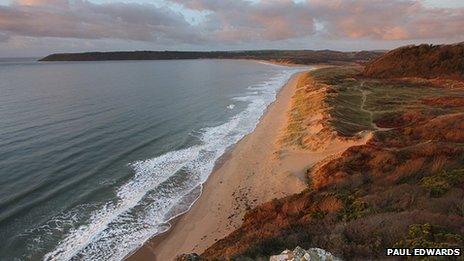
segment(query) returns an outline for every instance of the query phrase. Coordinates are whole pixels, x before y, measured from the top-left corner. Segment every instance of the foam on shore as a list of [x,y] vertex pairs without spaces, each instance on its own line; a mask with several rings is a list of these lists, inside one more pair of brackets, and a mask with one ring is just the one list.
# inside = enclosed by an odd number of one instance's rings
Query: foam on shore
[[169,152],[155,158],[134,162],[128,165],[134,170],[134,176],[116,190],[116,198],[92,213],[89,222],[71,230],[54,250],[45,256],[44,260],[68,260],[72,259],[99,260],[120,260],[139,247],[150,238],[167,230],[170,226],[168,222],[172,219],[188,211],[201,194],[201,187],[212,171],[216,161],[233,145],[245,136],[254,130],[267,107],[275,100],[277,92],[294,73],[302,70],[302,68],[287,68],[267,81],[249,87],[248,93],[242,96],[233,98],[236,102],[247,102],[246,108],[219,126],[204,128],[199,132],[199,144],[183,149]]

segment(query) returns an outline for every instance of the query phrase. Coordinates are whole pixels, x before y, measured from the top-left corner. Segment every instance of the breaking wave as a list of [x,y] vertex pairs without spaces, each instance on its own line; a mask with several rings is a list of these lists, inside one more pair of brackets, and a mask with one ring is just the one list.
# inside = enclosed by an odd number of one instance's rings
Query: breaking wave
[[232,117],[226,122],[218,126],[204,128],[199,131],[199,144],[187,148],[169,152],[155,158],[135,162],[128,164],[134,173],[133,177],[115,191],[115,199],[106,203],[91,213],[87,222],[75,228],[71,228],[54,250],[45,255],[44,260],[120,260],[142,245],[148,239],[169,229],[169,221],[179,215],[186,212],[199,197],[204,183],[213,169],[216,161],[228,148],[253,131],[269,104],[275,100],[277,92],[297,69],[291,69],[287,69],[265,82],[250,87],[245,95],[233,98],[236,102],[243,102],[247,104],[244,110]]

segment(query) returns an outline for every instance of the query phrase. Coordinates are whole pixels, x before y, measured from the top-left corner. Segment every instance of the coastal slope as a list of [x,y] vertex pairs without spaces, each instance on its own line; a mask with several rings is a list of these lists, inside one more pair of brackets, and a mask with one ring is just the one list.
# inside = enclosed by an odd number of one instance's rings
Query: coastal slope
[[367,64],[364,70],[363,74],[370,77],[381,78],[418,77],[430,79],[433,78],[442,78],[458,80],[464,80],[464,42],[450,45],[436,45],[424,44],[407,46],[395,49],[375,59]]
[[[315,105],[309,110],[301,110],[298,92],[305,91],[307,73],[300,73],[293,76],[280,92],[275,102],[270,106],[253,133],[241,140],[223,160],[209,178],[205,185],[203,194],[190,211],[173,223],[172,229],[165,234],[145,244],[142,248],[129,258],[129,260],[147,260],[155,258],[159,260],[171,260],[180,254],[188,252],[203,252],[207,248],[239,227],[242,223],[245,213],[259,205],[274,199],[291,195],[303,191],[307,186],[306,172],[317,162],[327,157],[341,152],[354,145],[364,144],[369,137],[367,133],[354,138],[345,138],[337,136],[326,122],[327,108],[326,104],[320,101],[320,94],[314,93],[313,97],[307,97]],[[308,150],[298,144],[300,137],[287,128],[293,124],[299,124],[299,117],[310,114],[318,115],[310,120],[321,127],[320,138],[318,148],[313,150]],[[315,137],[313,130],[307,129],[305,137]]]
[[[270,201],[247,212],[241,227],[211,246],[200,255],[204,260],[223,259],[267,258],[286,249],[319,247],[346,259],[361,259],[384,258],[384,249],[388,247],[461,247],[464,243],[464,211],[462,203],[464,199],[464,89],[456,85],[452,88],[429,81],[412,81],[399,79],[395,73],[381,77],[375,77],[361,67],[337,67],[320,69],[305,75],[305,86],[295,97],[299,105],[291,110],[296,121],[287,128],[287,141],[306,150],[317,150],[327,137],[339,137],[345,139],[357,139],[369,132],[367,143],[350,147],[341,153],[327,157],[316,164],[306,172],[308,184],[305,190],[290,196]],[[313,102],[307,98],[318,93],[329,113],[318,117],[326,120],[318,123],[311,120]],[[421,74],[408,74],[408,76],[420,78]],[[443,73],[443,79],[455,73]],[[323,135],[311,135],[319,132]]]

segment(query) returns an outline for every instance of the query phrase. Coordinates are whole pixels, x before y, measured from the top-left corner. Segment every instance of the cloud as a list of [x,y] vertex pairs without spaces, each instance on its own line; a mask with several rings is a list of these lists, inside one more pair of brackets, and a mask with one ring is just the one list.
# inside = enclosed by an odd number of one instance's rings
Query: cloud
[[8,41],[10,37],[9,34],[0,32],[0,42],[4,42]]
[[[415,0],[315,0],[300,1],[284,0],[263,0],[259,1],[233,0],[218,1],[212,0],[172,0],[186,8],[209,12],[207,23],[211,27],[209,31],[227,40],[243,41],[260,39],[269,40],[279,40],[310,36],[322,36],[328,39],[337,39],[344,38],[353,39],[366,38],[374,40],[379,40],[444,39],[454,39],[463,34],[464,22],[464,8],[435,8],[423,5],[421,1]],[[322,30],[315,30],[315,23],[322,25]]]
[[182,15],[164,7],[157,7],[145,4],[125,3],[97,4],[80,0],[71,1],[57,0],[20,0],[8,6],[0,6],[0,31],[16,35],[39,37],[75,38],[86,39],[95,39],[110,38],[143,41],[190,41],[193,36],[190,29],[190,25]]
[[348,0],[342,1],[328,0],[311,0],[310,3],[314,12],[319,14],[318,19],[324,25],[325,33],[333,37],[364,38],[388,40],[428,39],[447,38],[452,39],[463,34],[464,22],[464,8],[433,8],[424,6],[420,1],[402,0],[379,1],[365,0]]
[[[12,36],[88,39],[118,39],[148,42],[170,46],[182,44],[201,45],[238,45],[252,43],[288,42],[297,39],[319,38],[327,41],[345,39],[362,39],[386,41],[442,39],[447,41],[462,38],[464,25],[464,8],[441,8],[424,5],[418,0],[308,0],[304,1],[282,0],[165,0],[166,5],[161,7],[149,4],[126,3],[120,2],[98,4],[84,0],[18,0],[8,5],[0,5],[0,40],[5,41]],[[201,13],[202,19],[197,23],[189,23],[183,15],[188,12]]]
[[67,5],[67,3],[66,1],[58,0],[19,0],[15,1],[15,4],[21,6],[44,6],[63,5]]
[[204,33],[207,39],[221,41],[228,43],[239,42],[266,41],[272,41],[303,37],[313,34],[315,31],[313,16],[305,3],[297,3],[291,0],[271,0],[256,2],[233,0],[216,1],[212,0],[174,0],[172,1],[182,5],[186,8],[200,11],[207,12],[206,21],[199,25],[200,31]]

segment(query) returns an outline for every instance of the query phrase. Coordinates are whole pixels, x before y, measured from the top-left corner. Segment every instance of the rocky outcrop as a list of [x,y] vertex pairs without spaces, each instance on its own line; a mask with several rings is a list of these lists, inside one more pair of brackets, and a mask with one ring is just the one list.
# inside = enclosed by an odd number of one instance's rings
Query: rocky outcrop
[[331,253],[319,248],[312,248],[305,250],[298,246],[292,251],[288,250],[283,251],[280,255],[274,255],[270,257],[269,261],[337,261],[342,260],[332,255]]
[[[284,250],[281,254],[270,256],[269,261],[341,261],[341,259],[334,256],[331,253],[320,248],[311,248],[306,250],[298,246],[292,251],[290,250]],[[210,259],[200,257],[197,253],[191,253],[189,254],[185,254],[179,255],[176,259],[176,261],[205,261]],[[267,260],[266,258],[262,258],[259,260]]]

